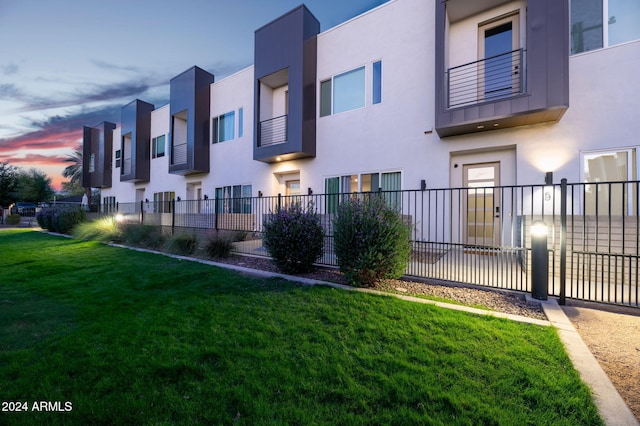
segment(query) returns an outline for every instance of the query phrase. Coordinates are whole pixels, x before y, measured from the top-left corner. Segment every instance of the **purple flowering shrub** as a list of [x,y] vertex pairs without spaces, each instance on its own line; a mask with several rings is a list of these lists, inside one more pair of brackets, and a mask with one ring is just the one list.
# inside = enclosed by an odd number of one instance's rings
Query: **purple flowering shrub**
[[350,199],[340,204],[333,223],[334,247],[340,270],[352,285],[370,287],[380,280],[399,277],[404,273],[410,254],[410,227],[404,223],[400,214],[386,204],[384,198],[374,196],[366,200]]
[[271,215],[264,225],[263,232],[263,243],[278,269],[285,273],[302,273],[310,271],[313,267],[313,263],[322,255],[324,232],[320,222],[320,218],[311,204],[305,209],[298,202],[286,208],[281,209]]

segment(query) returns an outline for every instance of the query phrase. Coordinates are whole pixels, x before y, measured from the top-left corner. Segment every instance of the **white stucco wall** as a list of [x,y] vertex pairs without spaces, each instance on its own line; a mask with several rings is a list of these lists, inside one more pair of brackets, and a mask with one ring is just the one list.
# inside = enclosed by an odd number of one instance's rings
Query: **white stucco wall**
[[[454,163],[460,161],[471,163],[497,160],[503,162],[501,184],[542,184],[545,171],[553,171],[556,183],[564,176],[571,182],[581,181],[581,151],[640,147],[640,141],[635,127],[640,109],[640,41],[572,56],[570,60],[570,107],[558,123],[525,126],[440,139],[433,129],[435,111],[435,43],[434,0],[394,0],[323,33],[318,36],[317,101],[317,156],[313,158],[268,164],[253,160],[254,71],[252,66],[211,85],[211,118],[235,110],[235,139],[210,146],[210,173],[186,176],[168,174],[168,136],[165,157],[151,160],[151,182],[134,184],[119,181],[119,169],[114,169],[113,188],[103,190],[103,196],[116,195],[119,202],[135,201],[143,188],[146,198],[153,199],[153,192],[173,191],[184,200],[188,196],[187,188],[202,187],[203,195],[214,196],[216,187],[232,185],[252,185],[254,197],[260,191],[265,195],[284,193],[286,179],[299,179],[303,194],[310,187],[315,194],[323,193],[325,178],[329,177],[378,172],[402,171],[402,189],[418,189],[422,179],[426,180],[429,188],[443,188],[458,184]],[[363,108],[319,118],[320,81],[361,66],[365,67],[366,100]],[[484,14],[453,24],[448,42],[450,62],[468,61],[477,59],[478,23],[490,18]],[[152,138],[169,132],[169,107],[165,106],[152,113]],[[382,61],[382,104],[372,105],[372,63]],[[523,2],[517,1],[499,7],[498,13],[506,13],[522,6]],[[238,136],[238,110],[243,107],[243,137]],[[114,151],[120,148],[120,127],[114,133]]]

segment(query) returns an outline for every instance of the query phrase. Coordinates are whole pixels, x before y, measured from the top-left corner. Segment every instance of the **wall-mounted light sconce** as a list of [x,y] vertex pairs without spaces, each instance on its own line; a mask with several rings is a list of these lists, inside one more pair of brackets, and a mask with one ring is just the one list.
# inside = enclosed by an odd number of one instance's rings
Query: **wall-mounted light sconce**
[[553,185],[553,172],[546,172],[545,177],[545,184],[548,185]]
[[258,191],[258,197],[263,197],[263,195],[262,191]]
[[425,191],[426,189],[426,180],[424,179],[423,178],[420,182],[420,187],[421,191]]
[[149,199],[147,198],[145,198],[145,202],[148,204],[149,203]]
[[181,197],[179,195],[177,198],[177,201],[181,201]]
[[312,195],[313,193],[313,191],[311,187],[309,187],[308,190],[308,195]]
[[204,195],[204,200],[208,200],[208,198],[209,198],[207,194]]

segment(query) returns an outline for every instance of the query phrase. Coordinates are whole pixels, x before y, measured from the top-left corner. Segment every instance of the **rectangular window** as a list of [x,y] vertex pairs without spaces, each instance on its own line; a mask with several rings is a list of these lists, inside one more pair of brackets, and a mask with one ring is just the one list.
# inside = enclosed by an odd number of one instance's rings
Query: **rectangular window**
[[571,54],[579,53],[640,39],[640,2],[627,0],[572,0],[571,5]]
[[382,102],[382,61],[378,61],[373,63],[372,76],[372,104],[378,104]]
[[571,0],[571,52],[573,54],[597,49],[603,47],[603,0]]
[[165,154],[165,135],[163,135],[152,139],[152,158],[156,158],[163,157]]
[[172,202],[175,198],[175,192],[158,192],[154,194],[154,208],[153,213],[171,213],[172,209],[171,208]]
[[227,141],[234,139],[235,113],[236,112],[232,111],[212,119],[212,143],[217,143]]
[[594,183],[585,185],[585,215],[615,215],[634,214],[637,210],[635,196],[635,185],[627,182],[636,180],[636,153],[634,148],[616,151],[606,151],[583,154],[583,175],[585,183]]
[[331,105],[332,83],[331,79],[326,81],[321,82],[320,87],[320,116],[322,117],[326,116],[331,115]]
[[640,39],[640,2],[636,0],[608,0],[608,45],[610,46],[634,40]]
[[329,80],[324,81],[320,83],[320,115],[321,117],[365,107],[365,66],[361,67],[336,76]]
[[333,86],[333,113],[335,114],[364,107],[365,103],[365,68],[362,67],[334,77]]
[[114,196],[103,197],[103,204],[101,210],[102,213],[109,213],[116,212],[116,197]]
[[239,138],[243,137],[243,113],[243,109],[241,106],[238,111],[238,136]]
[[252,185],[235,185],[229,186],[219,187],[215,189],[216,205],[215,209],[216,213],[239,213],[250,214],[252,211],[251,199],[252,193]]
[[118,168],[121,166],[121,150],[116,150],[115,155],[115,167]]
[[90,173],[96,172],[95,171],[95,153],[91,153],[90,155],[89,172]]

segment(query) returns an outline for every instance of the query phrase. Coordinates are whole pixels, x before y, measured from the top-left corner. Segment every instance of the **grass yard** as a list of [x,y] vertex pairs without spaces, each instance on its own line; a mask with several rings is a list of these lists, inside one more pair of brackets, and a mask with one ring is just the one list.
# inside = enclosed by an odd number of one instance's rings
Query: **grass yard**
[[[391,298],[320,287],[306,287],[278,279],[259,279],[196,263],[21,230],[0,231],[0,399],[4,408],[18,409],[16,402],[26,403],[27,412],[0,411],[0,424],[229,424],[254,425],[271,424],[526,425],[579,425],[602,424],[590,395],[568,359],[554,329],[463,313]],[[50,412],[34,412],[43,400]]]

